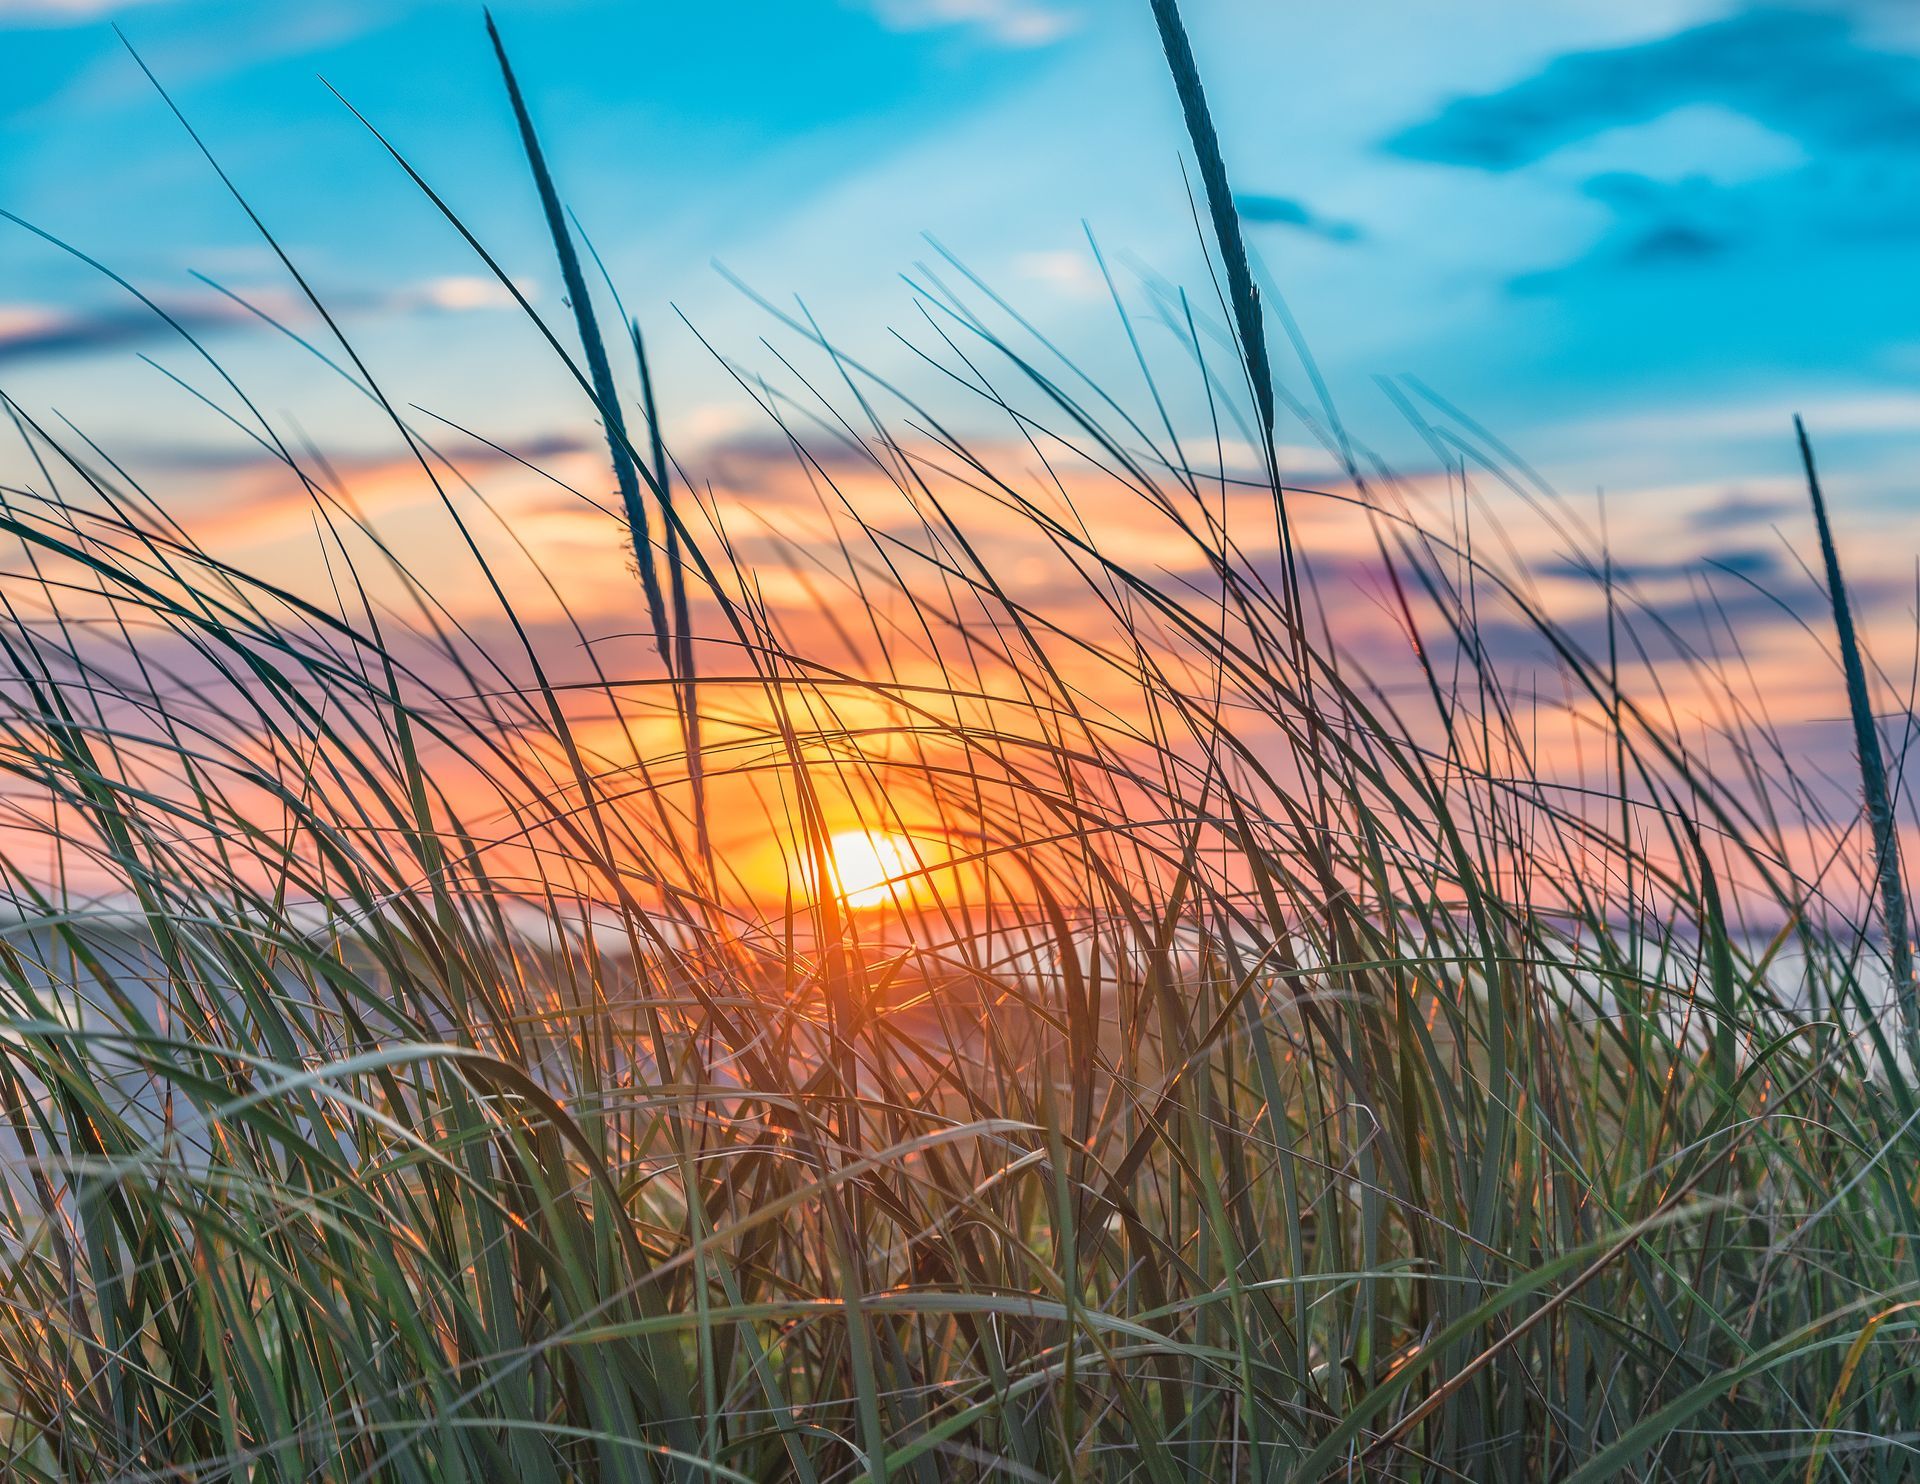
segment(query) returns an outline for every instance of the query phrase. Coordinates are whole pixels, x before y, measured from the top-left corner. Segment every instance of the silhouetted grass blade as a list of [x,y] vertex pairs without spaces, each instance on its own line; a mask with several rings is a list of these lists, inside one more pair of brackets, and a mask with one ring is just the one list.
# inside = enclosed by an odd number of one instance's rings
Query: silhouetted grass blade
[[606,429],[608,445],[657,644],[664,659],[672,666],[672,635],[652,553],[649,522],[627,437],[616,384],[566,217],[528,109],[491,12],[486,13],[486,24],[541,202],[586,358],[598,408]]
[[1214,232],[1227,276],[1230,301],[1265,436],[1270,440],[1274,435],[1275,405],[1272,375],[1258,290],[1252,277],[1241,224],[1198,70],[1176,0],[1151,0],[1153,12],[1180,101],[1201,176]]
[[1830,600],[1840,648],[1887,935],[1894,992],[1903,1016],[1910,1046],[1920,1046],[1920,986],[1916,986],[1897,822],[1893,810],[1887,773],[1848,596],[1808,436],[1802,419],[1796,414],[1794,422],[1822,552]]

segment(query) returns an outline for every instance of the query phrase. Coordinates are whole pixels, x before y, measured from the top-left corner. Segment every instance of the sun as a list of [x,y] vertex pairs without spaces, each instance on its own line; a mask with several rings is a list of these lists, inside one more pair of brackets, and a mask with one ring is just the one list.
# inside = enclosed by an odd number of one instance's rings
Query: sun
[[913,884],[905,878],[921,869],[911,843],[901,836],[853,830],[833,834],[828,841],[829,868],[839,896],[851,908],[871,907],[911,897]]

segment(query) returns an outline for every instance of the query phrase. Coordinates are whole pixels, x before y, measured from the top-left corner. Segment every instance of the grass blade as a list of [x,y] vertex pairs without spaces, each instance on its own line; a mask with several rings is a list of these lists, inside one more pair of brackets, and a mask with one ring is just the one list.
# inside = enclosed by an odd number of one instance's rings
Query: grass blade
[[1867,814],[1872,834],[1876,872],[1887,935],[1893,986],[1911,1050],[1920,1049],[1920,987],[1916,985],[1900,848],[1885,762],[1872,708],[1851,609],[1808,434],[1798,414],[1794,423],[1823,557],[1830,600],[1840,649]]
[[1275,398],[1259,293],[1252,277],[1241,224],[1191,45],[1176,0],[1152,0],[1152,8],[1200,171],[1213,229],[1228,279],[1229,298],[1259,413],[1261,430],[1269,443],[1274,436]]
[[527,106],[491,12],[484,17],[536,186],[584,351],[598,408],[606,429],[608,445],[657,644],[670,669],[673,664],[671,630],[653,556],[649,522],[609,360],[565,214]]

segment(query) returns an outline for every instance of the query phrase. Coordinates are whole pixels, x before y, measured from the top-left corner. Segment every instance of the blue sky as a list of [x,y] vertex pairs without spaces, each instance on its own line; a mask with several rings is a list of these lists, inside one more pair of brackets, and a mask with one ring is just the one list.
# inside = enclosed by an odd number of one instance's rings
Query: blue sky
[[[1297,315],[1351,422],[1391,452],[1418,448],[1372,380],[1408,372],[1443,391],[1572,490],[1674,490],[1721,504],[1792,470],[1787,415],[1804,409],[1860,519],[1896,526],[1911,506],[1903,466],[1920,422],[1920,11],[1886,0],[1757,7],[1681,0],[1290,5],[1194,0],[1185,7],[1256,252]],[[712,270],[716,258],[774,298],[801,295],[831,333],[881,367],[911,374],[914,359],[888,332],[917,320],[904,274],[931,257],[927,231],[1094,366],[1124,352],[1081,228],[1090,224],[1130,293],[1137,270],[1206,283],[1181,177],[1182,134],[1144,0],[743,0],[728,6],[508,0],[496,7],[570,202],[657,344],[669,416],[689,448],[736,425],[740,399],[678,315],[727,353],[754,363],[770,322]],[[120,26],[375,363],[422,403],[503,437],[531,437],[580,411],[526,329],[493,305],[471,257],[321,78],[364,113],[441,191],[541,304],[557,307],[558,288],[474,5],[433,0],[318,0],[293,6],[214,0],[0,0],[0,204],[95,256],[207,331],[214,351],[322,432],[351,437],[353,401],[266,331],[237,327],[194,270],[271,304],[287,303],[285,279],[112,31]],[[136,356],[189,365],[120,289],[24,231],[0,230],[0,386],[29,406],[57,409],[134,447],[188,458],[222,432]]]

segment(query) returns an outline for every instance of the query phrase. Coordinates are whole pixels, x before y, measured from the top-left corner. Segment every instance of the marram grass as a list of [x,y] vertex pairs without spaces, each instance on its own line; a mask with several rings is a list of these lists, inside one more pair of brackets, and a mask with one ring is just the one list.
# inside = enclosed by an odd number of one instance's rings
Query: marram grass
[[[1884,876],[1858,816],[1825,814],[1765,716],[1704,653],[1674,660],[1723,701],[1719,767],[1703,766],[1688,728],[1619,678],[1636,610],[1602,555],[1607,645],[1595,654],[1533,599],[1526,577],[1424,527],[1386,473],[1343,492],[1372,531],[1411,686],[1389,686],[1356,659],[1313,583],[1270,585],[1279,492],[1269,460],[1238,467],[1210,428],[1153,434],[1040,345],[1006,340],[958,297],[926,296],[947,369],[1018,436],[971,443],[791,318],[830,399],[747,381],[838,522],[778,596],[696,481],[665,517],[666,454],[633,449],[566,222],[515,92],[591,365],[582,379],[628,494],[647,489],[676,544],[641,547],[693,601],[634,600],[656,629],[636,648],[516,615],[457,469],[350,355],[337,358],[392,419],[497,612],[462,618],[362,522],[328,466],[239,402],[237,421],[315,505],[331,599],[284,590],[203,550],[109,453],[8,403],[32,472],[0,505],[0,755],[10,918],[0,928],[0,1458],[17,1480],[653,1480],[1907,1479],[1920,1458],[1915,1193],[1920,1121],[1864,914]],[[1163,328],[1228,425],[1267,368],[1208,364],[1218,341],[1266,357],[1245,272],[1212,316],[1163,294]],[[1491,613],[1551,658],[1599,772],[1570,787],[1496,657]],[[751,797],[781,822],[800,886],[771,906],[710,825]],[[874,908],[837,877],[830,837],[848,801],[911,848]],[[969,522],[1016,528],[1071,584],[1044,603],[995,568]],[[1106,554],[1119,522],[1146,523],[1205,580],[1174,581]],[[830,619],[864,670],[789,637]],[[838,496],[857,477],[895,502],[885,520]]]

